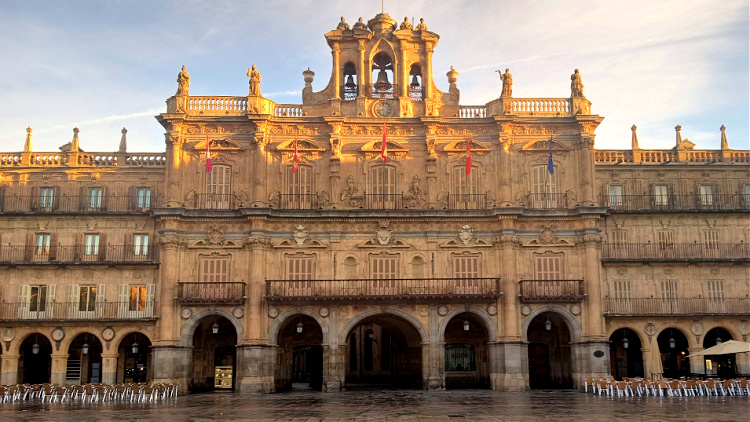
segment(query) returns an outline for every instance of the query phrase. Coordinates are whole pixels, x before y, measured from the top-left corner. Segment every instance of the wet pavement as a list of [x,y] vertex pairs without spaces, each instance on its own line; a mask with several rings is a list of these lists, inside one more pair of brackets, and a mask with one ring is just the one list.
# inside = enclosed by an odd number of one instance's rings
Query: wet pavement
[[187,395],[152,403],[107,402],[103,403],[41,403],[37,401],[0,404],[0,420],[5,421],[147,421],[266,421],[410,421],[416,422],[437,421],[566,421],[576,420],[591,421],[636,420],[661,421],[750,421],[750,396],[648,397],[617,397],[597,396],[571,390],[538,390],[527,392],[505,392],[484,390],[414,391],[377,390],[373,391],[351,391],[329,394],[307,391],[260,395],[240,395],[229,393],[214,393]]

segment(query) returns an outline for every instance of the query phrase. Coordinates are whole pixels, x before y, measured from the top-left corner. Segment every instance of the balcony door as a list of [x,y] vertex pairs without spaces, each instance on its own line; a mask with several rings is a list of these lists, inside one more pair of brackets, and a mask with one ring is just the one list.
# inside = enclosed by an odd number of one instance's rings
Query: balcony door
[[372,256],[370,262],[371,266],[372,290],[372,294],[377,295],[391,295],[396,294],[396,290],[397,266],[398,260],[396,256]]
[[532,174],[531,197],[529,200],[529,204],[532,208],[551,209],[558,207],[557,195],[558,191],[556,180],[556,174],[550,174],[547,165],[538,165],[532,167]]
[[298,170],[293,174],[290,169],[287,174],[286,193],[286,198],[282,203],[280,207],[290,209],[312,209],[314,204],[312,203],[313,185],[313,172],[311,166],[299,166]]
[[368,196],[370,196],[370,207],[378,209],[394,209],[396,205],[396,171],[394,167],[385,165],[378,165],[370,169]]
[[205,208],[210,209],[229,209],[231,204],[230,197],[231,196],[232,180],[231,167],[222,165],[215,165],[210,172],[207,173],[206,186],[206,195]]
[[118,318],[127,319],[141,319],[153,317],[154,291],[154,284],[122,284],[118,286]]

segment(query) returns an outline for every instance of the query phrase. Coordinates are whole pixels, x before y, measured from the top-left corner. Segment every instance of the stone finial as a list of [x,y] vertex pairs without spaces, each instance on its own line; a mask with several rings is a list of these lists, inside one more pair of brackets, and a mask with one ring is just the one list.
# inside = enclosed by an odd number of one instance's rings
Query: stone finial
[[304,79],[305,84],[312,84],[315,73],[308,68],[302,72]]
[[446,74],[447,75],[449,84],[453,84],[457,81],[457,77],[460,73],[456,71],[452,65],[450,69]]
[[71,143],[70,152],[78,152],[79,150],[79,139],[78,135],[79,131],[79,128],[75,127],[73,130],[74,133],[73,138]]
[[728,142],[725,131],[726,128],[723,124],[720,128],[721,132],[721,149],[724,150],[728,150],[729,148]]
[[368,30],[367,25],[363,22],[363,18],[361,17],[360,16],[358,20],[355,24],[354,22],[353,29],[356,30]]
[[678,149],[682,148],[683,144],[683,142],[681,134],[681,125],[677,125],[676,127],[675,125],[676,137],[676,148]]
[[126,151],[126,144],[127,146],[126,137],[127,130],[124,126],[121,131],[122,134],[119,146],[119,150],[117,150],[121,153],[125,153]]
[[635,150],[640,148],[639,147],[638,140],[636,131],[638,126],[634,125],[631,128],[632,133],[631,140],[631,149]]
[[27,134],[27,135],[24,146],[24,152],[31,152],[32,150],[32,137],[31,135],[33,130],[30,126],[26,128]]

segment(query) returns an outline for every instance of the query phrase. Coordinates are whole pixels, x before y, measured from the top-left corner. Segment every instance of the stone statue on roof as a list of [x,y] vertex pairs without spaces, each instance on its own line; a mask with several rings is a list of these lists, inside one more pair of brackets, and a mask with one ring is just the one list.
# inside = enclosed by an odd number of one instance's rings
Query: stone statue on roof
[[190,77],[184,64],[181,71],[178,75],[178,80],[177,78],[178,85],[178,89],[175,95],[177,96],[184,95],[186,96],[189,95],[189,91]]
[[346,22],[344,17],[342,15],[341,20],[342,21],[338,24],[336,29],[339,30],[349,30],[350,28],[350,27]]
[[503,82],[501,97],[512,97],[512,86],[513,82],[512,80],[512,76],[509,72],[509,69],[506,68],[505,73],[501,73],[498,69],[498,73],[500,73],[500,77]]
[[368,29],[366,24],[363,22],[363,18],[361,17],[359,17],[358,21],[353,25],[353,29],[358,30],[366,30]]
[[424,18],[420,18],[420,23],[416,26],[416,30],[419,31],[428,31],[428,29],[425,23],[424,22]]
[[248,70],[247,76],[250,77],[249,86],[249,95],[261,96],[260,88],[261,76],[260,72],[257,69],[255,63]]
[[409,22],[408,17],[405,17],[403,22],[400,24],[399,28],[400,30],[409,29],[413,29],[413,25]]
[[571,75],[571,97],[584,97],[583,90],[584,86],[582,82],[581,76],[578,69],[575,69],[574,74]]

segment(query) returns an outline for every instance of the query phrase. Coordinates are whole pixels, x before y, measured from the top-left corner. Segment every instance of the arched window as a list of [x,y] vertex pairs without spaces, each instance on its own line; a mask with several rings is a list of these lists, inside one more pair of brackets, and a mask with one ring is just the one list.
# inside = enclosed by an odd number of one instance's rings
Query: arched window
[[371,98],[394,98],[395,92],[397,91],[394,83],[394,74],[393,59],[385,53],[381,52],[373,56],[372,71],[373,71],[372,78],[375,82],[372,84],[370,94]]
[[413,64],[410,69],[410,83],[408,89],[408,94],[409,98],[413,101],[423,101],[422,73],[420,64]]
[[343,74],[344,78],[344,85],[342,90],[344,94],[344,101],[355,100],[358,95],[358,80],[355,66],[353,62],[347,62],[344,66],[344,70]]

